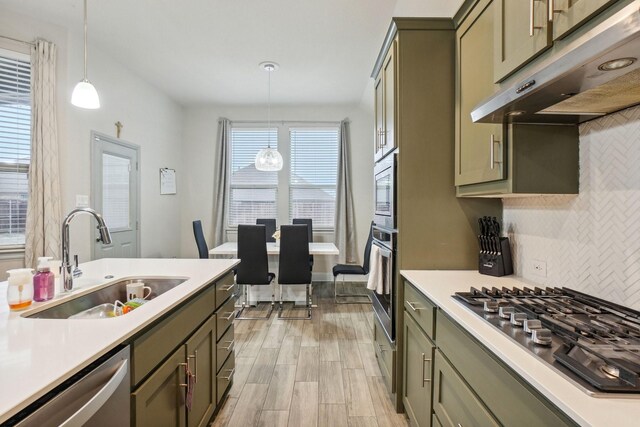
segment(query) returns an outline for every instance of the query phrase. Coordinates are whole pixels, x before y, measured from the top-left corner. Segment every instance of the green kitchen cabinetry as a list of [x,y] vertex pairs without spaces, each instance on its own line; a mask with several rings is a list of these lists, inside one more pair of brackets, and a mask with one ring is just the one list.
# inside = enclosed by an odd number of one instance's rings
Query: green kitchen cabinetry
[[[234,313],[233,274],[229,273],[216,282],[208,285],[196,295],[132,339],[132,391],[131,395],[132,421],[133,426],[173,426],[200,427],[208,424],[232,382],[234,361],[233,347],[234,341],[234,330],[231,321]],[[192,404],[190,409],[186,408],[187,390],[187,370],[195,375],[192,393]]]
[[608,6],[616,2],[618,0],[549,0],[553,11],[549,15],[549,19],[552,23],[553,29],[553,39],[555,40],[563,38],[573,30],[577,28],[590,18]]
[[530,61],[552,45],[552,28],[548,18],[548,5],[550,0],[494,0],[495,4],[494,15],[495,22],[494,31],[494,82],[499,81]]
[[[470,10],[457,29],[456,104],[456,131],[455,178],[456,192],[459,197],[502,197],[547,194],[578,194],[578,128],[574,125],[541,125],[472,123],[470,112],[486,98],[494,93],[498,87],[493,81],[493,65],[491,54],[497,48],[492,35],[500,17],[496,12],[502,5],[499,0],[479,0]],[[514,5],[521,0],[513,0]]]
[[397,41],[393,40],[385,58],[381,68],[375,80],[375,121],[376,125],[375,134],[375,149],[374,160],[377,161],[392,151],[396,146],[395,132],[396,120],[396,94],[397,80],[396,76],[397,60]]
[[435,346],[412,317],[405,310],[404,319],[404,376],[402,397],[406,413],[412,427],[422,427],[429,426],[431,422],[432,366]]
[[476,124],[472,122],[470,113],[477,104],[494,93],[496,87],[493,82],[493,48],[494,10],[497,0],[480,0],[456,32],[457,45],[456,56],[457,61],[456,74],[456,141],[455,186],[503,180],[506,176],[503,145],[502,126],[498,124]]
[[391,393],[395,393],[396,389],[396,377],[395,366],[396,350],[394,345],[385,334],[384,329],[378,319],[374,314],[373,343],[375,356],[379,366],[383,379],[388,391]]

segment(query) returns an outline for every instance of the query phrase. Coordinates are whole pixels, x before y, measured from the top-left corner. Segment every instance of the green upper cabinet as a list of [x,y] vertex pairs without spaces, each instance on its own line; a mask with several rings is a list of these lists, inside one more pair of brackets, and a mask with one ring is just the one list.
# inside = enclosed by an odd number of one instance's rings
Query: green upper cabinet
[[457,31],[456,118],[456,145],[455,184],[459,186],[501,180],[505,178],[505,169],[502,130],[502,126],[498,124],[473,124],[470,114],[474,107],[494,92],[496,87],[493,82],[493,63],[494,11],[498,0],[480,0]]
[[561,39],[584,22],[607,6],[618,0],[549,0],[550,11],[549,14],[549,19],[552,23],[553,27],[553,40]]
[[378,161],[390,152],[397,146],[395,133],[396,123],[396,95],[397,79],[396,75],[397,47],[397,40],[393,40],[390,46],[380,71],[375,81],[375,148],[374,161]]
[[494,51],[494,81],[498,82],[527,63],[552,45],[552,35],[551,26],[548,19],[548,0],[494,0],[495,4]]

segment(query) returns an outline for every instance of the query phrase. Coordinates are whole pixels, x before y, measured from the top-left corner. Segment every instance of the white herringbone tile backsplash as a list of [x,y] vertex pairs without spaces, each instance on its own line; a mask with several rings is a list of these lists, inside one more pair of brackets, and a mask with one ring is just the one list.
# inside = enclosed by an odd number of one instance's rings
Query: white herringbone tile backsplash
[[[548,196],[532,198],[504,200],[504,228],[512,242],[516,274],[532,281],[551,286],[568,286],[640,310],[640,105],[584,124],[580,126],[580,194],[576,196]],[[547,261],[547,278],[535,274],[531,265],[534,260]]]

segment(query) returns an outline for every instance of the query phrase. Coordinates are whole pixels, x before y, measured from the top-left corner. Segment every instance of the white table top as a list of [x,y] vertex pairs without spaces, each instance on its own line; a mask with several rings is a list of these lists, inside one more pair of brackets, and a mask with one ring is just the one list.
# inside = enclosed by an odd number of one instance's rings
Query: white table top
[[466,291],[471,286],[479,287],[483,286],[512,287],[533,286],[520,278],[511,276],[497,278],[480,274],[476,271],[404,271],[400,273],[426,296],[439,306],[447,314],[535,388],[580,425],[597,427],[602,426],[637,426],[640,418],[640,400],[636,398],[611,397],[601,398],[590,396],[538,358],[487,322],[482,321],[478,316],[451,296],[457,291]]
[[[309,242],[309,251],[310,255],[339,255],[339,251],[335,244],[328,242]],[[237,255],[237,242],[227,242],[214,248],[209,251],[209,255]],[[267,242],[267,251],[268,255],[279,255],[280,249],[280,245],[276,246],[276,242]]]

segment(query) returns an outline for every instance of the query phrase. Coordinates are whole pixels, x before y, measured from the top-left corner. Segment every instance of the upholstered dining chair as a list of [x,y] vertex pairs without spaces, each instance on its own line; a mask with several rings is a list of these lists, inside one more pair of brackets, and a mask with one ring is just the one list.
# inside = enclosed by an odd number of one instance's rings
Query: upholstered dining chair
[[[311,218],[294,218],[291,222],[295,225],[307,225],[308,239],[309,242],[313,242],[313,222]],[[313,255],[310,255],[309,259],[309,263],[311,270],[313,270],[314,260],[314,259]]]
[[[236,284],[242,286],[243,290],[244,299],[241,305],[241,309],[236,318],[241,320],[248,319],[261,319],[270,317],[275,305],[275,287],[273,282],[276,275],[268,271],[268,258],[266,246],[266,234],[264,225],[238,225],[238,249],[237,254],[239,259],[241,260],[236,269]],[[256,285],[266,286],[271,285],[272,289],[271,305],[266,316],[254,317],[244,315],[248,310],[249,304],[247,291],[247,287]]]
[[260,218],[256,220],[256,225],[265,225],[266,235],[266,242],[275,242],[275,238],[273,236],[276,230],[276,219],[272,218]]
[[[280,287],[280,292],[279,296],[280,304],[278,318],[289,319],[311,319],[311,292],[310,288],[312,279],[311,269],[309,267],[309,244],[307,228],[305,225],[281,225],[280,251],[278,279]],[[308,315],[305,317],[286,317],[282,316],[283,309],[282,292],[283,285],[306,285],[306,307]]]
[[[336,303],[370,303],[371,301],[370,294],[360,294],[338,293],[337,286],[337,276],[342,275],[344,281],[344,276],[349,275],[365,275],[369,273],[370,265],[370,258],[372,242],[373,238],[372,234],[374,222],[372,221],[370,225],[369,235],[366,243],[363,258],[363,265],[347,264],[335,264],[332,271],[333,272],[334,282],[334,299]],[[347,300],[339,301],[338,298],[344,298],[347,297],[367,297],[367,300]]]
[[202,227],[201,220],[196,220],[192,222],[193,227],[193,231],[200,259],[209,259],[208,248],[204,235]]

